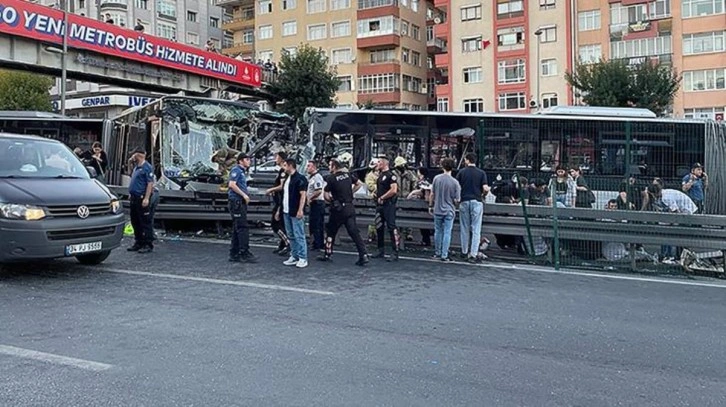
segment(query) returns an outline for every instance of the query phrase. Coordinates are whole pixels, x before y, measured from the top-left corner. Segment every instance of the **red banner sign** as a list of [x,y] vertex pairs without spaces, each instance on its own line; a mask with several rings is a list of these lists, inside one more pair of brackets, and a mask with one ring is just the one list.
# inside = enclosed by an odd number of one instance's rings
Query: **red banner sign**
[[[74,48],[150,64],[248,86],[261,87],[261,67],[208,51],[88,18],[69,13],[68,47]],[[62,45],[63,37],[63,11],[20,0],[0,0],[0,32]]]

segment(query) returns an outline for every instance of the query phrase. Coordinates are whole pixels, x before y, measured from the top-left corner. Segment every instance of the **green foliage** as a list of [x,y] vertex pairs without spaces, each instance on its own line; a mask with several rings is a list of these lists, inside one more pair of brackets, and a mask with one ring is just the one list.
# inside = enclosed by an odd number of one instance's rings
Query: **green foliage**
[[335,106],[335,93],[340,85],[335,68],[329,66],[329,61],[322,49],[318,49],[306,44],[300,44],[295,55],[284,53],[278,66],[280,72],[276,80],[270,87],[271,93],[284,102],[280,107],[280,112],[288,114],[297,119],[302,119],[306,107],[317,107],[322,108]]
[[49,92],[54,83],[53,78],[32,73],[7,70],[0,70],[0,110],[52,111],[52,104]]
[[591,106],[620,107],[635,107],[649,109],[660,116],[671,103],[680,85],[681,77],[673,68],[665,65],[657,64],[647,60],[640,64],[633,66],[622,60],[609,60],[591,64],[578,64],[573,72],[566,72],[565,77],[566,81],[572,86],[576,93],[582,96],[585,103]]
[[371,110],[375,108],[375,104],[372,99],[368,99],[364,104],[358,103],[357,104],[358,109]]

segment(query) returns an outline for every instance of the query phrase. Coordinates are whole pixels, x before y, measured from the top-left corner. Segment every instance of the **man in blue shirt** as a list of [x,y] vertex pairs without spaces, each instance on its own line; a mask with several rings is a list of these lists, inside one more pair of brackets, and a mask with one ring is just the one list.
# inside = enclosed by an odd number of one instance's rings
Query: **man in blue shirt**
[[132,174],[129,186],[130,216],[132,225],[134,230],[135,240],[135,244],[126,250],[141,253],[152,252],[154,236],[153,227],[155,203],[158,194],[155,194],[155,183],[154,168],[150,163],[146,161],[146,151],[142,148],[136,148],[132,153],[129,163],[131,167]]
[[228,184],[229,188],[228,192],[229,210],[232,218],[233,224],[229,261],[234,262],[256,263],[257,259],[249,250],[249,231],[247,217],[247,206],[250,201],[247,184],[246,176],[246,172],[250,165],[250,157],[245,153],[240,153],[237,157],[237,164],[230,172],[229,180]]
[[461,253],[462,257],[466,257],[468,261],[474,263],[478,261],[479,257],[479,253],[483,212],[483,199],[490,190],[486,174],[484,171],[476,167],[476,157],[473,153],[469,153],[465,157],[466,168],[459,171],[456,178],[461,187],[461,201],[459,209],[460,227]]
[[694,163],[690,173],[683,178],[682,183],[682,189],[691,199],[696,205],[698,209],[697,213],[703,213],[704,206],[705,190],[708,186],[708,177],[700,163]]

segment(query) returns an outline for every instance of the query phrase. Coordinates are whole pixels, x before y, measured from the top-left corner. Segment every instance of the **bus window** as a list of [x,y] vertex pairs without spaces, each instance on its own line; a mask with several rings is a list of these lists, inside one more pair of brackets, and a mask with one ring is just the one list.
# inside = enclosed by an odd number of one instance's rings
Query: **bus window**
[[464,128],[448,133],[439,133],[439,129],[432,129],[432,133],[430,141],[429,162],[429,167],[440,167],[440,161],[444,158],[450,158],[454,159],[457,168],[462,167],[464,158],[466,154],[475,152],[475,145],[476,140],[474,136],[476,132],[473,128]]
[[483,153],[483,169],[510,169],[529,170],[533,169],[534,154],[536,150],[536,139],[532,133],[527,132],[496,130],[489,130],[485,133]]

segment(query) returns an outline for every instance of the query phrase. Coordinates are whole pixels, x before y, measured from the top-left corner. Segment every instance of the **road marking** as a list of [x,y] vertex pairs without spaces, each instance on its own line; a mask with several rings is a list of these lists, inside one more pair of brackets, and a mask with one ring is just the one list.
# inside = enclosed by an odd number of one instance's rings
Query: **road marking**
[[55,354],[36,351],[12,346],[0,345],[0,354],[3,354],[16,357],[36,360],[53,364],[69,366],[91,371],[104,371],[113,367],[112,365],[93,361],[69,357]]
[[[669,284],[726,289],[726,284],[694,281],[688,281],[674,280],[652,277],[645,277],[604,274],[596,272],[587,272],[568,269],[555,270],[552,268],[530,265],[525,265],[501,263],[493,263],[471,264],[467,262],[453,261],[450,264],[462,265],[485,268],[505,269],[536,272],[552,274],[571,275],[619,280],[623,280]],[[229,244],[228,242],[211,239],[200,238],[184,239],[183,241],[197,243]],[[415,257],[401,256],[399,259],[442,264],[439,260]],[[358,256],[357,252],[339,251],[335,251],[335,254]],[[250,244],[250,246],[265,248],[276,248],[277,246],[261,244]]]
[[98,270],[114,273],[150,277],[154,277],[199,282],[224,285],[236,286],[263,289],[294,292],[308,294],[313,294],[331,296],[335,295],[335,292],[276,285],[239,281],[209,278],[159,273],[154,273],[137,271],[111,268],[101,268]]

